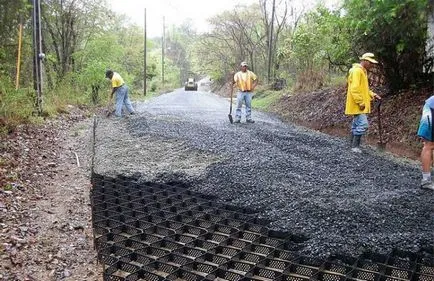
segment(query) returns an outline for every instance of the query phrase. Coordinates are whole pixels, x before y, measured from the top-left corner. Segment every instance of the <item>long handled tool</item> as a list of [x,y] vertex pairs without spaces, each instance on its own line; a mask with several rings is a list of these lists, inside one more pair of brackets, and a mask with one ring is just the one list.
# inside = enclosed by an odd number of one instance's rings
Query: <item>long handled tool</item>
[[233,96],[233,86],[234,85],[230,84],[230,110],[228,116],[230,123],[233,124],[232,108]]
[[110,116],[114,111],[113,107],[114,105],[111,99],[110,99],[105,110],[105,115],[106,117],[110,117]]
[[378,140],[377,146],[380,150],[384,150],[386,148],[386,144],[383,140],[382,130],[382,126],[381,109],[381,105],[382,101],[381,100],[377,100],[377,105],[376,103],[377,108],[378,120],[379,141]]

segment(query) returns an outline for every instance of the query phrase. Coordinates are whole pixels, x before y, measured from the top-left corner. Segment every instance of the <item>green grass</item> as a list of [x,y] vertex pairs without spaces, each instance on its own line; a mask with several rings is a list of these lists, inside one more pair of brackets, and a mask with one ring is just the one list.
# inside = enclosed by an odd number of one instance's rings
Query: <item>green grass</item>
[[256,93],[252,101],[252,107],[258,109],[266,111],[271,105],[280,99],[280,97],[285,93],[282,91],[272,91],[268,90],[266,91],[260,91]]

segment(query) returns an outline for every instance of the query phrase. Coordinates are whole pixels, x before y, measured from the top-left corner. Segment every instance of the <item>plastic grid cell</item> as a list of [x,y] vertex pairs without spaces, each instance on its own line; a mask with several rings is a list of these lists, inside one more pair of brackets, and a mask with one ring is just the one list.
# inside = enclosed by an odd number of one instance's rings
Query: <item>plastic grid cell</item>
[[219,224],[231,227],[238,229],[240,229],[244,228],[245,221],[238,220],[230,218],[226,218],[219,220]]
[[143,233],[143,230],[139,228],[137,228],[127,224],[122,224],[122,225],[112,228],[112,233],[125,236],[125,237],[129,237]]
[[159,261],[155,261],[153,262],[148,264],[142,267],[142,269],[153,274],[166,278],[167,276],[176,271],[180,267],[164,262]]
[[419,273],[415,273],[413,276],[412,280],[419,281],[434,281],[434,276],[432,275],[428,275]]
[[219,268],[207,277],[212,280],[232,281],[240,281],[244,279],[245,277],[245,275],[241,273],[237,273],[232,271],[228,271],[225,269]]
[[[431,260],[431,264],[429,261],[424,262],[424,263],[417,263],[416,266],[416,272],[419,273],[423,275],[429,275],[434,276],[434,260]],[[423,262],[423,259],[422,261]]]
[[171,252],[182,247],[183,247],[183,245],[174,241],[170,240],[166,238],[163,238],[163,239],[151,244],[152,247],[159,248],[170,251]]
[[130,239],[126,239],[117,243],[118,246],[123,247],[130,250],[135,251],[137,250],[148,246],[147,244],[134,240]]
[[232,260],[247,263],[251,263],[255,265],[261,262],[264,258],[263,256],[253,253],[241,251],[235,255],[232,259]]
[[136,252],[142,255],[144,255],[154,259],[158,259],[159,258],[167,255],[170,254],[170,251],[159,248],[155,248],[150,246],[147,246],[147,247],[139,249]]
[[100,257],[106,256],[110,256],[115,258],[118,259],[121,257],[129,254],[133,252],[129,249],[124,248],[117,245],[110,245],[99,250],[97,254],[99,261],[100,259]]
[[194,259],[203,255],[207,252],[196,248],[188,247],[182,247],[175,250],[174,253],[187,257],[191,259]]
[[251,244],[244,248],[244,252],[245,251],[253,253],[260,255],[262,255],[265,257],[269,255],[273,252],[275,248],[261,244]]
[[203,228],[208,230],[209,229],[213,227],[214,227],[215,223],[211,221],[200,219],[196,219],[189,224],[193,226]]
[[199,218],[206,214],[206,212],[194,211],[190,210],[186,210],[179,213],[179,215],[180,215],[193,218]]
[[238,229],[237,229],[233,227],[228,226],[220,224],[215,224],[206,230],[208,230],[208,231],[220,234],[223,234],[229,236],[233,234],[238,232]]
[[322,261],[318,259],[316,259],[309,257],[302,256],[292,261],[288,269],[286,269],[284,273],[290,273],[285,275],[292,275],[308,277],[312,277],[318,273],[320,266],[321,268]]
[[218,267],[219,266],[226,263],[230,260],[230,258],[219,256],[221,255],[217,255],[207,252],[209,253],[206,253],[202,256],[196,259],[196,261],[204,263],[207,263]]
[[181,266],[185,265],[194,261],[194,259],[189,258],[185,256],[179,255],[175,253],[171,253],[169,254],[159,258],[158,260],[164,263],[173,265],[177,267],[181,267]]
[[251,243],[244,240],[237,239],[232,237],[229,237],[229,238],[223,241],[220,245],[229,247],[236,248],[240,250],[244,249],[245,248],[251,244]]
[[144,233],[152,234],[159,237],[164,238],[171,235],[175,234],[175,231],[170,229],[157,226],[153,226],[144,230]]
[[184,216],[180,214],[173,215],[170,219],[173,221],[186,224],[191,224],[195,219],[195,218],[188,216]]
[[257,233],[245,231],[240,231],[231,235],[231,237],[238,239],[239,239],[252,243],[263,235]]
[[122,241],[127,239],[129,238],[122,235],[116,234],[110,232],[103,235],[102,235],[94,240],[95,245],[96,249],[99,249],[110,246],[114,244]]
[[217,255],[221,255],[225,257],[232,258],[240,252],[240,250],[234,248],[222,246],[218,246],[215,248],[210,250],[209,252]]
[[224,217],[211,213],[203,213],[203,216],[200,216],[199,219],[202,220],[207,221],[213,223],[217,223],[225,219],[224,218]]
[[180,234],[189,235],[194,237],[198,237],[207,233],[207,231],[201,228],[192,226],[190,225],[185,225],[175,231]]
[[282,273],[269,268],[257,267],[255,267],[249,271],[246,275],[248,278],[248,280],[255,281],[273,281],[278,279],[282,274]]
[[290,261],[296,260],[299,255],[295,252],[280,249],[276,249],[266,258],[282,260],[288,262],[292,262]]
[[130,237],[131,240],[137,241],[148,245],[148,246],[152,244],[153,243],[160,241],[162,238],[159,236],[154,235],[146,233],[141,233]]
[[281,260],[277,259],[272,259],[266,258],[257,263],[259,267],[261,267],[271,269],[275,271],[282,272],[283,272],[290,267],[291,263],[288,261]]
[[352,263],[351,264],[338,260],[329,260],[331,261],[326,261],[323,266],[322,271],[345,276],[347,275],[353,270]]
[[253,242],[254,244],[270,246],[271,247],[277,248],[281,245],[283,245],[285,241],[281,239],[266,237],[268,236],[261,236]]
[[193,238],[195,239],[191,242],[186,244],[186,246],[194,248],[197,248],[201,250],[207,251],[214,248],[218,246],[218,243],[215,243],[212,241],[205,240]]
[[126,280],[127,277],[136,272],[140,270],[140,267],[132,264],[120,261],[117,262],[117,263],[107,268],[104,272],[103,277],[104,275],[104,280],[119,280],[121,281]]
[[254,264],[237,261],[231,260],[226,263],[220,266],[221,269],[225,269],[226,271],[230,271],[245,275],[248,272],[252,270],[255,266]]
[[168,237],[166,238],[168,239],[183,245],[185,245],[192,242],[196,240],[197,239],[193,237],[188,235],[179,234],[175,234]]
[[124,223],[115,220],[107,219],[100,219],[98,220],[94,220],[93,223],[94,226],[103,227],[114,228],[122,225]]
[[184,226],[186,224],[179,222],[178,222],[171,220],[167,220],[158,224],[158,226],[170,229],[175,231],[180,228]]
[[222,243],[231,237],[228,236],[223,234],[219,234],[210,232],[204,234],[199,237],[202,240],[208,241],[214,243],[218,245]]
[[386,278],[400,279],[405,280],[411,280],[411,279],[413,272],[413,271],[408,270],[400,268],[385,266],[383,275],[384,274]]
[[132,252],[119,258],[119,260],[128,263],[130,263],[137,266],[142,267],[155,261],[155,259],[149,257],[144,255],[139,254],[136,252]]
[[357,281],[355,280],[375,281],[380,280],[381,275],[380,274],[380,273],[356,268],[351,272],[349,277],[347,280]]
[[185,281],[202,281],[204,280],[204,276],[198,274],[182,269],[178,269],[177,271],[168,276],[167,275],[167,280],[171,280],[178,281],[182,280]]
[[163,281],[167,280],[165,278],[146,271],[147,270],[141,269],[139,271],[132,274],[125,279],[127,281]]
[[320,271],[313,279],[317,280],[328,281],[343,281],[347,280],[346,276],[334,272],[324,271]]
[[183,269],[187,271],[192,272],[199,275],[204,276],[204,277],[207,276],[218,269],[218,267],[210,264],[196,261],[192,262],[181,267]]

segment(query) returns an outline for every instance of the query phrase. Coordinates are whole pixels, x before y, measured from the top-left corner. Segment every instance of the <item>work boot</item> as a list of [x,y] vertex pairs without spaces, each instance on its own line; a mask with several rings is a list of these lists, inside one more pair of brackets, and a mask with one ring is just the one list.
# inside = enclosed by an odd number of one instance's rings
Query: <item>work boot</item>
[[234,123],[240,123],[240,120],[235,120]]
[[357,153],[362,153],[362,150],[360,149],[361,139],[362,136],[360,135],[354,135],[353,138],[351,151]]
[[247,123],[255,123],[255,121],[251,119],[246,120]]

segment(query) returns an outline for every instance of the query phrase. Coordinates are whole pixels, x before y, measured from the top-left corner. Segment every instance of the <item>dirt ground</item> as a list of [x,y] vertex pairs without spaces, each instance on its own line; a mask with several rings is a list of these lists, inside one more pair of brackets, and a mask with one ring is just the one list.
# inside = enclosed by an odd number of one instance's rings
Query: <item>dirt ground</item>
[[[40,281],[57,280],[102,280],[102,267],[97,264],[96,253],[93,247],[91,216],[91,208],[89,200],[90,180],[90,137],[91,119],[86,111],[71,107],[70,113],[53,120],[48,120],[42,125],[22,125],[13,133],[1,140],[0,149],[0,244],[0,280],[36,280]],[[343,89],[337,89],[294,95],[285,95],[272,109],[286,120],[334,135],[343,136],[347,134],[350,119],[343,115],[344,96]],[[414,159],[418,158],[421,146],[415,134],[423,102],[430,94],[427,90],[424,94],[412,92],[401,93],[393,98],[385,96],[382,106],[382,138],[387,144],[387,150],[399,155]],[[374,110],[370,116],[371,128],[367,139],[368,143],[375,145],[379,139],[378,122],[378,112]]]
[[0,192],[0,280],[36,280],[40,281],[57,280],[102,280],[102,267],[97,264],[96,253],[93,247],[93,238],[91,220],[91,208],[89,200],[90,181],[89,162],[89,132],[90,122],[83,111],[71,108],[71,113],[37,126],[23,125],[1,142],[0,180],[2,188]]
[[[373,103],[372,112],[368,116],[370,126],[364,142],[370,145],[377,146],[380,141],[385,144],[387,151],[397,155],[415,160],[419,159],[422,144],[416,134],[423,105],[425,100],[433,94],[431,89],[424,89],[420,90],[412,90],[400,92],[393,95],[381,92],[381,90],[375,91],[383,97],[380,106]],[[345,99],[345,87],[334,89],[327,89],[311,93],[283,94],[282,98],[273,105],[273,111],[282,117],[284,120],[329,134],[341,137],[349,137],[349,130],[351,122],[351,118],[344,115]],[[381,120],[381,135],[380,137],[379,120]]]

